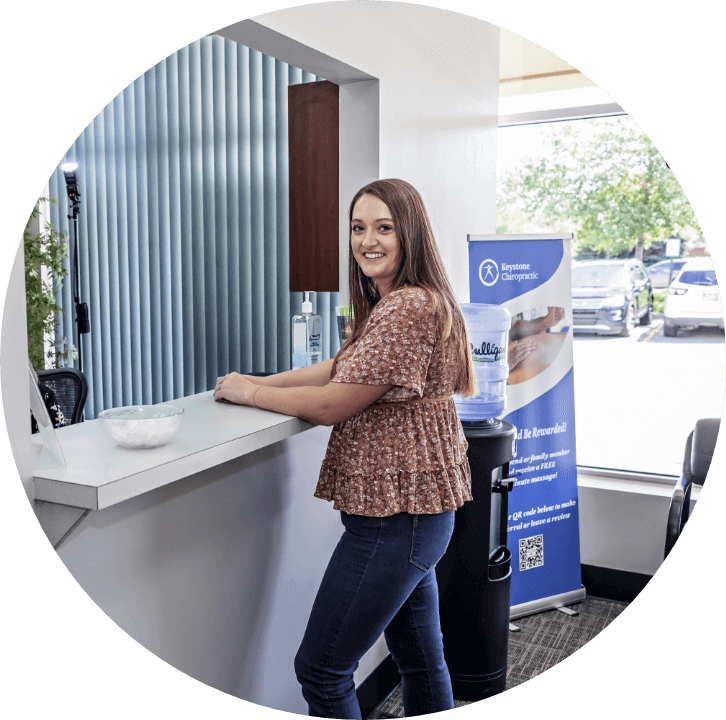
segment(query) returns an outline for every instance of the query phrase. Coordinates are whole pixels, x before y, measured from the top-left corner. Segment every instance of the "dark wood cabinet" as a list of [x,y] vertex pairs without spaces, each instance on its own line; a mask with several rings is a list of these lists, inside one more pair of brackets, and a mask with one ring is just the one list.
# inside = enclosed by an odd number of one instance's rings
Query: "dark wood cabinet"
[[338,85],[327,81],[288,86],[289,189],[289,239],[290,291],[338,292],[339,276],[339,100]]

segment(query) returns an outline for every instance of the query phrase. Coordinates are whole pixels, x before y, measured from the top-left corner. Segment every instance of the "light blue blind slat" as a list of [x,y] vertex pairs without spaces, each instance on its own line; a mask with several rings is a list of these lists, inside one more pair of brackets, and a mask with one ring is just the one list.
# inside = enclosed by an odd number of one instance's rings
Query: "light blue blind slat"
[[227,295],[224,301],[228,313],[227,322],[228,343],[226,367],[230,370],[241,368],[242,362],[238,337],[240,322],[240,263],[239,259],[240,231],[240,216],[239,121],[238,115],[239,107],[236,97],[239,80],[236,47],[221,43],[224,53],[224,93],[226,97],[224,123],[225,127],[224,144],[225,161],[227,169],[226,186],[226,221],[227,251],[225,263],[225,270],[227,278]]
[[167,81],[166,62],[161,62],[156,67],[156,112],[157,164],[157,192],[155,198],[158,209],[158,262],[159,284],[158,332],[161,337],[159,362],[161,375],[161,399],[174,396],[173,383],[174,369],[172,323],[173,309],[176,299],[172,294],[171,246],[172,242],[172,215],[175,209],[171,192],[172,173],[171,158],[174,136],[174,129],[170,122],[167,105]]
[[179,96],[179,154],[180,176],[179,186],[180,220],[180,272],[182,335],[178,340],[184,369],[183,374],[183,395],[197,392],[195,380],[196,354],[196,338],[194,288],[194,265],[193,238],[194,222],[192,185],[192,165],[190,75],[190,50],[188,46],[169,58],[177,64],[177,88]]
[[158,304],[157,288],[154,282],[152,247],[154,240],[153,226],[155,218],[155,209],[151,196],[155,187],[154,170],[156,149],[154,135],[154,128],[149,125],[150,111],[147,106],[149,101],[148,87],[151,82],[151,73],[146,73],[137,84],[136,91],[137,191],[139,199],[138,234],[141,314],[140,318],[142,333],[142,366],[143,370],[142,395],[146,404],[155,402],[152,378],[156,377],[154,339],[154,306]]
[[113,389],[118,393],[120,405],[131,404],[133,379],[132,368],[132,347],[130,317],[131,313],[130,292],[130,260],[129,253],[126,156],[123,151],[124,123],[124,95],[113,106],[113,134],[109,150],[114,160],[115,190],[115,264],[118,276],[118,309],[117,320],[118,334],[117,341],[118,345],[119,387]]
[[168,283],[165,294],[170,307],[168,333],[171,371],[169,375],[169,388],[166,392],[173,397],[185,396],[184,347],[184,333],[183,318],[184,302],[182,286],[183,248],[181,240],[182,234],[182,210],[180,141],[180,109],[178,67],[177,58],[172,56],[164,61],[166,76],[166,109],[169,139],[168,146],[168,176],[169,188],[168,192],[169,212],[168,263],[169,270]]
[[250,106],[250,148],[251,228],[250,267],[251,275],[249,287],[251,306],[249,320],[253,336],[248,338],[252,351],[252,372],[264,372],[264,345],[258,339],[264,337],[264,248],[265,234],[263,211],[264,205],[264,187],[263,183],[264,163],[263,145],[264,141],[263,130],[262,57],[260,53],[250,50],[249,57],[250,68],[249,79]]
[[[217,376],[231,372],[278,372],[290,368],[290,319],[301,311],[302,293],[289,293],[287,86],[317,80],[315,76],[222,38],[211,35],[189,45],[155,66],[118,95],[85,129],[63,159],[79,162],[78,177],[82,196],[79,230],[81,300],[88,303],[92,331],[83,337],[83,368],[90,384],[85,416],[90,420],[106,407],[166,401],[211,389]],[[74,342],[75,318],[70,260],[66,260],[67,278],[55,291],[61,308],[56,336]],[[334,311],[338,293],[311,294],[314,308],[325,321],[323,357],[331,357],[338,348]],[[59,165],[50,180],[50,192],[60,203],[51,207],[51,219],[59,230],[70,235],[64,177]]]

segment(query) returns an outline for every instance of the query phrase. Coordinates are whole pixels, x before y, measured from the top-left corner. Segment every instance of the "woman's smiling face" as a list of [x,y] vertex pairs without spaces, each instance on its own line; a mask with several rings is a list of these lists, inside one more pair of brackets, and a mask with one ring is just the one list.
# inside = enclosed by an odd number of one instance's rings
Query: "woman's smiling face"
[[360,197],[354,206],[351,224],[351,245],[354,258],[365,275],[375,281],[381,299],[389,293],[400,264],[401,256],[399,241],[390,211],[386,204],[374,195],[366,194]]

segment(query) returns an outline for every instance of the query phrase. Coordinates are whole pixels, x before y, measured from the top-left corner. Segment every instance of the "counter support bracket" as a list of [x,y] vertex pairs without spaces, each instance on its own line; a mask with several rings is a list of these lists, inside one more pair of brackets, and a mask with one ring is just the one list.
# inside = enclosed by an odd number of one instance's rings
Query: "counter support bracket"
[[91,511],[87,508],[79,508],[35,499],[34,504],[36,516],[43,530],[51,543],[56,550],[69,535],[83,520]]

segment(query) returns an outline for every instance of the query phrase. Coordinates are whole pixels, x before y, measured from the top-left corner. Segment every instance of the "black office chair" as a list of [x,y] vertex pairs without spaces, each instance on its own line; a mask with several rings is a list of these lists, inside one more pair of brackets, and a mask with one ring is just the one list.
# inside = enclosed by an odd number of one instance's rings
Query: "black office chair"
[[48,386],[54,393],[58,407],[62,412],[68,425],[83,422],[83,411],[88,393],[88,387],[86,379],[82,372],[73,368],[62,368],[41,371],[37,372],[39,382]]
[[720,419],[702,419],[697,422],[693,431],[689,434],[686,445],[683,467],[683,471],[674,489],[671,501],[668,518],[664,557],[668,556],[689,518],[691,510],[691,494],[693,485],[703,485],[710,466],[718,435],[720,424]]

